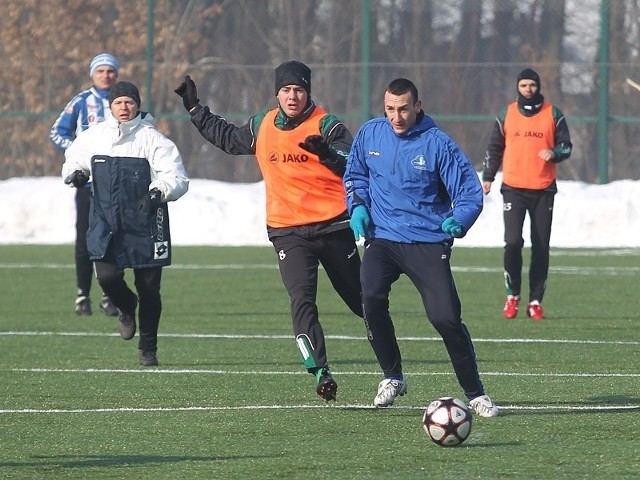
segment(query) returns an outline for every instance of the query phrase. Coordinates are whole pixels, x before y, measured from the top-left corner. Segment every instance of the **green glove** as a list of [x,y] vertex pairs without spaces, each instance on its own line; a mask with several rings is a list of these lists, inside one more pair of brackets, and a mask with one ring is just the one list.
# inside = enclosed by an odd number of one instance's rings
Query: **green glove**
[[358,241],[361,237],[366,238],[370,224],[371,224],[371,219],[367,209],[364,205],[359,205],[354,208],[352,213],[350,222],[350,226],[354,233],[355,240]]
[[455,238],[459,238],[463,236],[463,232],[464,230],[462,224],[458,220],[453,217],[447,217],[443,222],[441,226],[442,230],[447,234]]

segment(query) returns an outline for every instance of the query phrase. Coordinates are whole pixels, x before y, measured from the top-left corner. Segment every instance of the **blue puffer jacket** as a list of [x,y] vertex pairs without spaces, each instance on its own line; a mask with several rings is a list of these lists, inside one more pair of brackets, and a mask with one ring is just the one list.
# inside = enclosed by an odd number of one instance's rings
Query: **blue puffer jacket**
[[461,222],[465,232],[474,224],[483,209],[483,197],[481,185],[477,174],[468,158],[458,145],[445,133],[439,129],[431,118],[420,113],[416,125],[403,135],[396,134],[386,118],[373,119],[363,125],[356,136],[349,155],[344,179],[349,214],[357,204],[364,204],[369,210],[373,224],[366,238],[381,238],[403,243],[437,243],[453,240],[441,228],[442,221],[451,215]]

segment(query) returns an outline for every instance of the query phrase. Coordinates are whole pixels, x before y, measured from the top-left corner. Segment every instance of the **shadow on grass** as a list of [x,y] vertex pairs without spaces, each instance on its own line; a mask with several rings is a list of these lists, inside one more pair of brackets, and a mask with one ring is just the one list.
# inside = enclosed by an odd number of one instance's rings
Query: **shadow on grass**
[[590,402],[599,403],[619,404],[630,404],[634,403],[636,404],[640,404],[640,397],[633,397],[625,395],[609,395],[607,396],[590,397],[589,400]]
[[476,443],[471,439],[459,445],[451,447],[441,447],[446,449],[455,448],[471,448],[506,447],[525,446],[525,443],[517,441],[507,442],[496,442]]
[[334,359],[330,361],[331,366],[340,365],[347,365],[357,369],[359,365],[367,365],[374,366],[378,367],[378,361],[375,359],[370,359],[354,358],[350,359],[344,358],[339,359]]
[[180,462],[204,462],[270,458],[266,455],[209,456],[174,456],[152,455],[122,455],[100,456],[54,455],[36,455],[32,457],[35,461],[15,462],[6,462],[0,463],[0,468],[19,467],[48,467],[71,468],[88,468],[141,465],[175,463]]

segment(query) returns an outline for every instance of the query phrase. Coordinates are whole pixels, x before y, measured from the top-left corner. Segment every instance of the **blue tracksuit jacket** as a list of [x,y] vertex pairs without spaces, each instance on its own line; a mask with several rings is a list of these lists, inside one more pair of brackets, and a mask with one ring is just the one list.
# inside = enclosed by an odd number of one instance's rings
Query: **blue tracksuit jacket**
[[465,153],[448,135],[438,128],[432,118],[420,113],[416,125],[403,135],[396,135],[387,118],[377,118],[369,121],[360,128],[353,143],[348,159],[344,178],[349,214],[357,204],[364,204],[370,212],[372,223],[367,239],[380,238],[403,243],[437,243],[453,240],[440,228],[443,220],[453,215],[463,226],[465,232],[474,224],[483,209],[483,194],[478,175]]
[[55,122],[48,137],[57,149],[64,152],[71,144],[77,135],[91,126],[103,121],[111,115],[108,102],[108,90],[99,90],[94,87],[81,92],[72,98]]

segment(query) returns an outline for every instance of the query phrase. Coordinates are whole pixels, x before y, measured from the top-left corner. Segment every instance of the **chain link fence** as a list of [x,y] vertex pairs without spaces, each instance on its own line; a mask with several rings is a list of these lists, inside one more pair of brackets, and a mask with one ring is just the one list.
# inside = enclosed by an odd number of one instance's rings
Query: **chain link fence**
[[354,135],[361,123],[382,113],[382,95],[387,84],[396,77],[407,77],[417,84],[426,112],[461,144],[479,171],[495,114],[516,98],[516,76],[521,69],[531,67],[540,73],[543,95],[566,114],[574,145],[573,157],[559,166],[559,178],[594,183],[640,177],[640,162],[636,161],[640,143],[639,92],[626,82],[627,78],[640,81],[638,25],[640,18],[639,0],[453,0],[445,3],[428,0],[130,0],[47,0],[4,0],[0,18],[2,90],[0,94],[0,178],[59,175],[63,157],[48,140],[48,133],[58,114],[74,94],[89,87],[88,64],[92,56],[105,50],[117,56],[121,64],[120,79],[132,81],[140,87],[144,108],[153,114],[161,131],[177,142],[191,177],[253,183],[262,177],[252,157],[229,157],[201,138],[173,91],[187,73],[197,82],[200,102],[239,126],[263,108],[275,106],[273,70],[280,62],[296,58],[312,67],[312,99],[344,120]]

